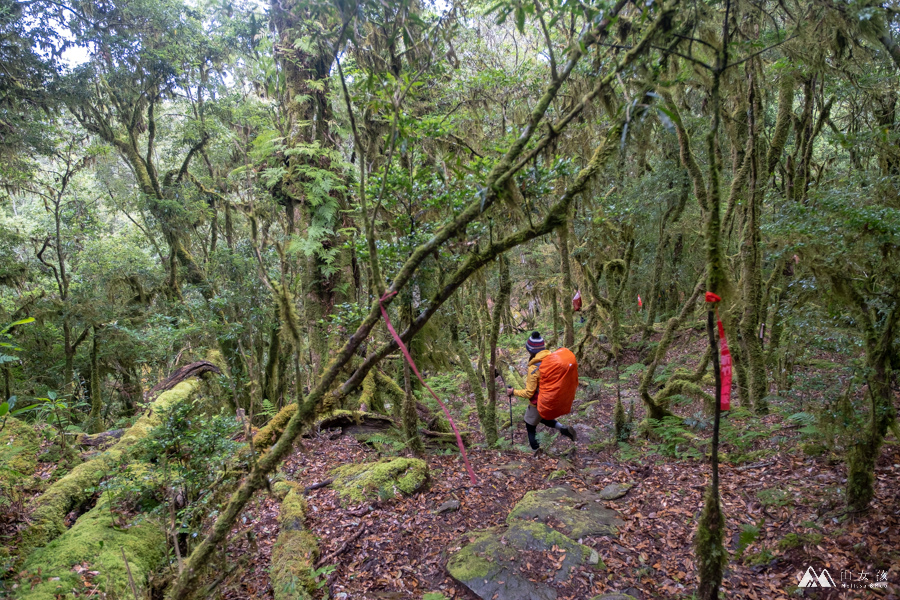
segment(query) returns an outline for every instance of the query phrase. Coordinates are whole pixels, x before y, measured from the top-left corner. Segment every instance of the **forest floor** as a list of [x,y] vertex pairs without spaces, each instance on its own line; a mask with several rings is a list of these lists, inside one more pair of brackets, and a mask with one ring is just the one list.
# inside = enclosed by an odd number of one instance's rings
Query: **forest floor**
[[[690,598],[698,583],[692,543],[710,469],[704,456],[710,434],[709,419],[697,413],[685,422],[691,427],[662,427],[650,436],[634,434],[630,443],[611,444],[616,387],[608,375],[597,379],[584,378],[572,414],[561,421],[577,425],[579,438],[573,453],[570,441],[555,434],[539,436],[548,453],[534,457],[525,445],[525,431],[519,417],[514,417],[515,444],[502,450],[485,449],[474,411],[468,411],[466,426],[474,433],[468,456],[479,480],[471,486],[458,454],[429,454],[430,484],[423,492],[370,505],[343,506],[335,491],[327,487],[308,492],[309,528],[320,540],[321,553],[335,569],[320,576],[319,598],[356,599],[421,598],[426,592],[438,592],[449,598],[473,599],[477,596],[450,577],[445,568],[448,548],[472,532],[504,523],[511,508],[529,491],[559,486],[596,491],[615,481],[635,484],[626,496],[606,504],[620,512],[625,522],[617,537],[585,538],[582,543],[596,549],[607,568],[581,566],[567,584],[555,587],[560,599],[587,599],[598,594],[626,591],[640,598]],[[759,418],[739,409],[723,418],[721,485],[727,532],[724,540],[730,555],[723,585],[728,598],[864,598],[897,599],[900,584],[900,444],[890,436],[876,468],[876,497],[866,514],[849,514],[843,500],[846,466],[833,451],[814,443],[804,409],[833,395],[832,378],[842,358],[821,354],[808,368],[800,367],[792,390],[770,398],[772,414]],[[278,532],[278,500],[260,495],[247,511],[227,552],[246,561],[246,568],[235,572],[220,588],[225,598],[274,598],[268,574],[270,552]],[[303,441],[282,467],[283,477],[307,486],[330,479],[329,471],[342,464],[376,460],[384,454],[348,435],[333,439],[333,432],[325,432]],[[669,355],[673,364],[693,365],[702,352],[702,336],[689,334]],[[837,589],[797,589],[800,575],[810,567],[829,570]],[[634,398],[635,423],[644,417],[635,393],[641,369],[623,368],[621,388],[626,408]],[[436,507],[453,498],[460,502],[459,510],[436,515]],[[455,407],[472,402],[461,379]],[[539,579],[546,565],[534,563],[526,575]],[[676,412],[686,416],[697,409],[681,406]],[[497,412],[507,415],[505,398]],[[521,474],[507,475],[511,464]],[[867,586],[885,580],[886,587]]]

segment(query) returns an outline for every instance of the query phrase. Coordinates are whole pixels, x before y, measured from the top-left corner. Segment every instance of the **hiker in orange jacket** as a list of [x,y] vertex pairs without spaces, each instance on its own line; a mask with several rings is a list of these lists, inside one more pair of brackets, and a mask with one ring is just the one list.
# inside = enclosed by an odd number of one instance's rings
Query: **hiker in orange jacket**
[[569,438],[574,442],[577,436],[575,429],[571,426],[564,425],[555,420],[543,419],[538,412],[537,405],[540,389],[540,362],[551,353],[545,346],[545,342],[538,331],[534,331],[526,342],[526,349],[529,354],[528,372],[526,378],[526,387],[522,389],[507,388],[507,395],[531,400],[524,417],[530,447],[535,451],[539,451],[539,445],[536,439],[536,432],[537,424],[541,423],[548,427],[559,430],[561,434]]

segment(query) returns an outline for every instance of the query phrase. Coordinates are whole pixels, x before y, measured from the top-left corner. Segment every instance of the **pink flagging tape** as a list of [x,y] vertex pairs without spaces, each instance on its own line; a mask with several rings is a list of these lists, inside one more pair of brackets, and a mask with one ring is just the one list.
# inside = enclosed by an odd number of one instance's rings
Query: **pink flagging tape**
[[472,485],[477,485],[477,478],[469,462],[465,448],[460,435],[454,421],[447,408],[432,389],[424,381],[405,345],[393,327],[383,304],[384,301],[397,294],[397,292],[392,292],[384,295],[379,302],[382,315],[389,331],[399,346],[410,366],[420,382],[432,395],[441,407],[447,418],[453,430]]

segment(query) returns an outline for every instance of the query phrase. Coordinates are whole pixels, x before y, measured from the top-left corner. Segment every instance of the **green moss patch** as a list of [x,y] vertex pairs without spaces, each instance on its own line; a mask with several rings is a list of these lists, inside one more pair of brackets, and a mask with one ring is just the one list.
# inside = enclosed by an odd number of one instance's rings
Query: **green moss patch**
[[599,495],[589,492],[576,492],[567,488],[559,487],[528,492],[509,514],[507,522],[511,524],[517,520],[535,520],[546,523],[552,518],[554,527],[567,536],[576,539],[596,535],[616,535],[618,527],[622,524],[616,511],[604,508]]
[[823,536],[817,533],[805,534],[789,533],[778,542],[778,548],[783,551],[801,547],[807,545],[813,546],[822,542]]
[[421,489],[428,480],[428,467],[424,460],[412,458],[396,458],[392,460],[385,459],[376,463],[368,463],[345,465],[333,470],[334,481],[332,486],[346,502],[356,503],[392,497],[398,493],[410,495]]
[[[88,571],[97,571],[94,582],[111,597],[129,597],[133,595],[129,581],[129,570],[138,589],[146,588],[148,576],[165,561],[165,533],[157,524],[147,521],[137,521],[126,527],[114,527],[108,504],[104,501],[79,518],[73,527],[44,547],[33,552],[26,561],[23,568],[29,582],[21,585],[15,597],[21,600],[53,600],[87,593],[81,574],[72,567],[86,565]],[[37,584],[30,588],[31,577]],[[128,562],[127,569],[123,558],[123,553]]]
[[9,417],[3,429],[0,433],[0,477],[7,483],[11,483],[19,479],[30,476],[35,472],[37,461],[36,457],[40,446],[38,435],[31,426],[15,418]]

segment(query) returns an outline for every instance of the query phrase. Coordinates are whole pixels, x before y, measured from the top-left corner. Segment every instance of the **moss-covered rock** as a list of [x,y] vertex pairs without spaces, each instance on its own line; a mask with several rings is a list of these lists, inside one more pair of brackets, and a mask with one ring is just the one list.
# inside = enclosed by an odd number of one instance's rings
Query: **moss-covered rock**
[[[570,579],[573,569],[581,565],[595,565],[599,568],[605,568],[596,551],[575,541],[539,522],[515,521],[507,527],[497,527],[477,532],[470,537],[468,543],[452,553],[447,563],[448,572],[482,599],[517,600],[524,598],[543,600],[556,600],[557,591],[546,581],[550,580],[559,585]],[[525,552],[538,552],[545,553],[554,560],[546,561],[553,565],[551,573],[531,571],[525,566]]]
[[307,512],[307,503],[298,484],[290,482],[278,482],[281,488],[290,487],[282,502],[279,516],[280,532],[272,551],[270,575],[276,600],[305,600],[312,597],[315,587],[314,565],[319,555],[318,541],[314,535],[303,528]]
[[393,496],[399,493],[410,495],[421,489],[428,480],[428,467],[424,460],[412,458],[396,458],[392,460],[385,459],[376,463],[367,463],[344,465],[333,470],[334,481],[331,486],[348,502],[357,503]]
[[35,472],[37,461],[37,456],[40,446],[38,435],[30,425],[17,419],[9,417],[3,429],[0,433],[0,477],[7,483],[11,483],[21,478],[28,477]]
[[43,546],[66,531],[65,518],[68,513],[91,498],[93,490],[103,478],[115,468],[134,444],[147,436],[154,427],[161,423],[162,416],[168,408],[190,399],[200,390],[201,384],[200,380],[193,378],[182,382],[162,394],[150,405],[149,409],[122,437],[117,443],[91,460],[79,465],[51,486],[33,502],[32,522],[22,535],[20,547],[24,556],[28,549]]
[[603,507],[600,495],[588,492],[577,492],[568,488],[559,487],[528,492],[509,514],[507,522],[511,524],[518,520],[536,520],[546,523],[552,516],[554,528],[574,539],[595,535],[616,535],[617,529],[622,523],[615,511]]
[[[165,558],[165,532],[156,524],[147,520],[137,521],[126,527],[114,527],[108,504],[104,500],[78,519],[73,527],[47,545],[33,552],[25,562],[23,568],[28,580],[40,581],[32,587],[23,584],[14,596],[21,600],[54,600],[58,598],[71,598],[87,592],[81,574],[72,568],[77,565],[87,565],[86,571],[98,571],[93,582],[111,597],[129,597],[133,595],[129,581],[129,571],[138,589],[145,589],[149,575],[163,563]],[[126,568],[122,553],[128,561]]]

